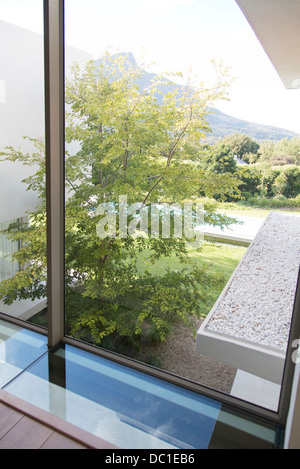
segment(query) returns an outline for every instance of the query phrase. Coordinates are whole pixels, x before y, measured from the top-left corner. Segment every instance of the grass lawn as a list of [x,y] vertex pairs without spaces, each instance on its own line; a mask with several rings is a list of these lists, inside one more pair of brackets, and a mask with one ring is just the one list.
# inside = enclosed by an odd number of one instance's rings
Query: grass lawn
[[226,207],[224,203],[224,209],[220,208],[216,211],[220,213],[225,213],[229,216],[245,216],[257,218],[266,218],[271,211],[270,209],[264,209],[244,207],[242,206],[238,207]]
[[277,211],[296,214],[300,212],[300,210],[296,208],[295,209],[289,208],[270,208],[263,209],[265,208],[252,207],[236,203],[218,203],[218,207],[217,211],[223,213],[230,215],[237,215],[253,217],[258,218],[266,218],[271,211]]
[[[218,298],[235,269],[246,252],[247,248],[242,246],[235,246],[227,244],[210,243],[206,242],[201,252],[196,252],[198,251],[190,249],[190,258],[200,267],[207,267],[209,273],[211,274],[222,275],[223,279],[222,284],[218,287],[214,287],[207,291],[207,304],[201,305],[200,314],[206,316],[210,311],[215,302]],[[179,270],[184,268],[176,256],[162,258],[153,265],[149,263],[149,252],[145,251],[138,262],[139,271],[142,273],[148,268],[151,272],[161,276],[167,267],[173,270]]]
[[266,218],[271,211],[277,211],[291,213],[295,214],[300,214],[300,209],[298,208],[285,207],[277,208],[266,208],[254,207],[246,204],[235,202],[219,202],[208,199],[199,199],[198,202],[201,203],[205,203],[209,202],[214,204],[217,212],[226,214],[229,216],[246,216],[258,218]]
[[210,273],[221,274],[224,279],[221,288],[212,289],[207,292],[208,298],[207,304],[202,306],[201,314],[206,315],[208,314],[221,293],[227,282],[233,273],[235,269],[243,257],[247,250],[247,248],[242,246],[235,246],[227,244],[218,244],[206,243],[201,253],[191,253],[191,257],[201,264],[207,266]]

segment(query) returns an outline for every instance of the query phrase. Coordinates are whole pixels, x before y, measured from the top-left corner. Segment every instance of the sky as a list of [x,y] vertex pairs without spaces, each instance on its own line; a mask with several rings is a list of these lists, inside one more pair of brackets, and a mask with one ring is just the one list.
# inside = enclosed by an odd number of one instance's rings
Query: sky
[[[219,102],[216,107],[229,115],[261,124],[273,125],[300,133],[300,90],[286,90],[277,73],[258,41],[247,21],[234,0],[65,0],[66,8],[66,40],[67,44],[88,52],[97,58],[107,49],[113,52],[132,52],[137,60],[149,64],[156,63],[147,69],[155,72],[176,71],[186,72],[190,66],[208,85],[211,78],[211,60],[223,61],[224,65],[230,67],[231,76],[235,79],[229,91],[229,101]],[[0,18],[39,33],[43,32],[42,9],[42,0],[0,0]]]

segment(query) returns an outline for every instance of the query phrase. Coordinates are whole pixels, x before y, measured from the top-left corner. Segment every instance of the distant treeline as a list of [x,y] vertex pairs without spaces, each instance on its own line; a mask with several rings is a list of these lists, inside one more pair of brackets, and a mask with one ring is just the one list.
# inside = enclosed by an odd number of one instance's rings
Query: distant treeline
[[293,198],[300,194],[300,166],[291,165],[279,166],[272,166],[262,163],[261,164],[257,163],[252,165],[239,167],[238,172],[240,180],[243,182],[240,188],[244,197],[247,198],[258,195],[268,197],[275,197],[282,196],[288,198]]
[[296,165],[300,165],[300,137],[288,138],[284,138],[278,141],[265,140],[259,143],[247,135],[246,134],[234,133],[221,140],[218,144],[226,144],[236,156],[247,163],[253,163],[262,162],[277,166],[278,165],[288,165],[292,164]]
[[[248,136],[244,134],[235,133],[228,136],[212,145],[202,145],[200,152],[192,158],[202,166],[214,172],[221,173],[228,172],[236,174],[241,182],[240,189],[242,197],[250,202],[258,202],[262,199],[270,199],[282,201],[297,198],[294,206],[299,206],[300,200],[300,138],[282,139],[278,142],[266,141],[258,143]],[[214,196],[218,199],[218,193]]]

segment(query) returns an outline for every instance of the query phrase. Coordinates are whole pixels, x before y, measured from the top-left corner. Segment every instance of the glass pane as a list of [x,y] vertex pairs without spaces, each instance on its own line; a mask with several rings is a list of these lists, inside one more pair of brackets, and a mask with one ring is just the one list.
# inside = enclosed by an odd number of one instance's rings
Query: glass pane
[[2,388],[40,357],[47,352],[47,338],[38,334],[1,321],[0,320],[0,388]]
[[[7,279],[11,278],[18,272],[19,268],[19,263],[11,258],[13,254],[18,251],[19,245],[17,241],[9,240],[4,234],[0,234],[0,249],[1,253],[0,262],[0,282]],[[1,223],[0,228],[1,232],[8,229],[10,223]]]
[[26,321],[35,322],[47,326],[46,305],[46,222],[45,205],[44,98],[44,49],[43,26],[43,0],[22,1],[18,0],[6,1],[0,0],[0,124],[0,312]]
[[264,421],[245,416],[221,405],[221,403],[131,369],[82,351],[70,346],[66,346],[46,355],[7,386],[5,390],[94,434],[122,449],[198,449],[231,447],[236,448],[276,448],[279,444],[280,429]]
[[[299,146],[296,98],[288,95],[235,1],[120,1],[66,0],[66,180],[66,315],[65,322],[68,335],[272,410],[277,411],[300,258],[299,247],[299,193]],[[283,148],[288,148],[288,159],[283,156]],[[283,121],[283,116],[295,117]],[[287,213],[277,213],[285,207]]]

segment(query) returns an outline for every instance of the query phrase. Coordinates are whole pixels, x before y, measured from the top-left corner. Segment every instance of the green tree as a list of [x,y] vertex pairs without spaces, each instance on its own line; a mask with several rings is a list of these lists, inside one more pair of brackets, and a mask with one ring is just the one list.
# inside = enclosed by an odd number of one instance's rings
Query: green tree
[[273,157],[271,161],[273,165],[300,164],[300,138],[287,139],[289,138],[284,138],[279,141],[276,145],[275,150]]
[[237,170],[237,165],[232,151],[229,146],[222,144],[215,144],[211,150],[212,154],[211,161],[212,159],[211,167],[211,171],[219,173],[235,173]]
[[257,142],[252,139],[248,135],[239,133],[236,133],[229,135],[221,141],[232,150],[233,154],[237,156],[239,159],[243,160],[249,164],[249,156],[250,154],[253,161],[253,155],[257,155],[260,146]]
[[275,149],[276,144],[274,141],[266,140],[261,142],[260,147],[258,152],[260,156],[259,158],[259,162],[265,163],[270,163],[273,157]]
[[283,169],[282,170],[287,180],[287,185],[285,189],[284,195],[287,197],[295,197],[300,194],[300,167],[298,166],[290,166]]
[[288,186],[287,179],[286,175],[284,173],[280,173],[275,179],[273,185],[272,184],[273,191],[275,195],[283,195],[286,190]]
[[[70,333],[81,336],[86,334],[89,340],[101,344],[105,338],[125,337],[133,343],[150,334],[164,341],[170,323],[181,320],[188,324],[192,316],[199,314],[199,304],[205,301],[205,290],[217,280],[191,263],[186,239],[175,237],[173,232],[168,239],[157,237],[99,238],[96,229],[103,216],[97,212],[98,205],[108,202],[119,212],[119,196],[126,195],[129,205],[137,202],[146,207],[153,202],[180,203],[185,200],[196,200],[200,192],[210,197],[218,190],[222,197],[239,194],[239,180],[231,173],[208,173],[197,163],[190,160],[190,149],[197,146],[207,128],[206,115],[207,109],[224,95],[228,86],[226,72],[218,70],[215,86],[209,89],[203,85],[188,82],[185,88],[161,91],[171,83],[159,76],[145,89],[140,89],[139,83],[144,73],[123,57],[113,57],[107,54],[97,64],[92,61],[82,70],[76,65],[73,70],[73,79],[66,84],[67,121],[66,126],[67,148],[65,166],[67,191],[65,228],[66,262],[66,307]],[[12,279],[0,283],[0,295],[8,304],[17,298],[35,298],[45,294],[46,265],[45,164],[40,152],[25,155],[9,147],[2,155],[3,159],[38,165],[36,173],[24,182],[40,196],[41,204],[31,216],[30,226],[12,226],[5,232],[10,238],[21,240],[23,248],[13,256],[22,263],[23,269]],[[143,253],[148,253],[148,263],[153,263],[166,256],[177,255],[184,268],[179,272],[166,271],[163,276],[154,275],[148,268],[142,274],[137,267]],[[205,216],[207,221],[222,225],[230,223],[229,219],[208,212]]]
[[242,184],[240,188],[242,192],[249,193],[253,196],[257,193],[258,193],[260,185],[261,185],[261,173],[259,169],[256,165],[252,166],[253,165],[250,165],[246,166],[242,166],[238,168],[238,173],[239,177],[242,182]]
[[265,197],[269,194],[270,190],[275,178],[278,174],[276,171],[274,171],[271,165],[267,163],[263,163],[258,165],[261,175],[261,179],[259,188],[261,197]]
[[266,141],[261,144],[259,152],[261,156],[260,157],[260,161],[267,162],[273,165],[286,165],[291,164],[300,165],[300,139],[296,137],[291,139],[284,138],[277,142]]

